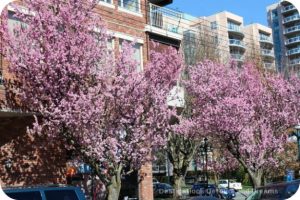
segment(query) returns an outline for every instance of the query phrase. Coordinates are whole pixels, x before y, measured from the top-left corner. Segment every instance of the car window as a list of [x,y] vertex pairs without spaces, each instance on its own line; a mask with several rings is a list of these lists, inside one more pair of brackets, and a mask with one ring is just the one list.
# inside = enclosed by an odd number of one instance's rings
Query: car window
[[16,192],[6,193],[9,197],[14,199],[17,200],[42,200],[42,197],[40,192],[38,191],[34,191],[30,192]]
[[47,190],[49,191],[45,191],[45,195],[47,200],[79,200],[75,191],[73,190]]

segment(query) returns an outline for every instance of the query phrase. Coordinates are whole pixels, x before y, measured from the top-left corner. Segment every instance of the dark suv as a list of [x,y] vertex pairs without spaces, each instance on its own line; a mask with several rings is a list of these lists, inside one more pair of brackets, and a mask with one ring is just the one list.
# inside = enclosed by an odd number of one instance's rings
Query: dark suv
[[11,188],[3,189],[7,196],[8,196],[13,199],[18,200],[86,200],[86,199],[83,192],[82,191],[79,187],[63,186],[56,186],[50,187],[46,186],[35,186],[37,187],[23,188]]

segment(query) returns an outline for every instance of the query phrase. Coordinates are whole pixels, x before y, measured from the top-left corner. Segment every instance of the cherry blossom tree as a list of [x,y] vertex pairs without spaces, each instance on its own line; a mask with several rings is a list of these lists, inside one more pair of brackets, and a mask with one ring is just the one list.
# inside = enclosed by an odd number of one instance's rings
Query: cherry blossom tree
[[151,62],[145,66],[145,71],[137,72],[138,63],[134,61],[133,56],[134,51],[129,44],[124,44],[121,53],[114,59],[107,47],[107,42],[109,38],[100,16],[92,12],[98,1],[93,0],[69,0],[65,1],[55,0],[24,0],[23,5],[26,9],[25,13],[17,7],[15,16],[25,24],[15,27],[13,33],[6,34],[5,41],[7,45],[6,51],[10,72],[14,74],[16,88],[15,92],[24,110],[37,113],[34,128],[27,131],[34,133],[42,134],[51,139],[63,138],[66,144],[66,148],[75,152],[79,159],[89,164],[101,181],[107,185],[109,193],[108,199],[118,199],[121,186],[121,175],[125,166],[134,169],[139,169],[143,164],[151,159],[151,150],[166,143],[170,117],[176,114],[165,103],[170,90],[175,84],[182,66],[182,59],[176,50],[170,48],[164,53],[151,52]]
[[193,98],[193,109],[194,123],[208,136],[217,138],[248,172],[256,187],[262,185],[262,180],[269,166],[275,166],[279,163],[275,156],[282,151],[287,138],[287,130],[299,123],[299,79],[291,78],[288,81],[279,75],[260,71],[254,66],[247,64],[239,68],[233,64],[226,66],[207,61],[189,68],[189,75],[190,79],[184,83],[187,91]]

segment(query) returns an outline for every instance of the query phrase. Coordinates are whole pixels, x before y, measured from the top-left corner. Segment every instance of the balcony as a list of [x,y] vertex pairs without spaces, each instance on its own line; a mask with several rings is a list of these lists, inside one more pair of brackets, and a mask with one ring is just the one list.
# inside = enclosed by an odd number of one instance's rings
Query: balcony
[[284,32],[284,34],[287,34],[296,32],[300,31],[300,25],[297,25],[286,29]]
[[291,55],[300,54],[300,47],[298,47],[287,51],[287,55],[290,56]]
[[228,23],[227,29],[228,27],[228,32],[231,33],[244,37],[244,33],[242,31],[240,26],[232,23]]
[[244,58],[242,54],[237,54],[231,53],[233,54],[230,54],[231,59],[237,61],[243,62],[244,60]]
[[241,48],[245,49],[245,45],[244,45],[243,41],[235,39],[229,39],[229,45],[232,46]]
[[272,63],[264,63],[264,67],[267,69],[272,69],[274,66],[274,64]]
[[290,60],[290,65],[296,65],[300,64],[300,58],[296,59]]
[[289,5],[284,7],[283,7],[281,11],[283,13],[287,13],[287,12],[296,10],[296,7],[293,5]]
[[268,57],[270,57],[274,58],[275,56],[274,55],[274,51],[273,50],[265,49],[261,49],[261,55]]
[[260,42],[263,43],[267,43],[273,45],[273,39],[269,36],[263,36],[261,35],[259,39]]
[[150,3],[160,6],[164,6],[172,3],[174,1],[172,0],[149,0]]
[[179,12],[169,9],[162,7],[149,3],[149,8],[148,15],[149,17],[148,24],[146,27],[146,31],[151,32],[169,37],[180,40],[182,39],[183,31],[180,25],[180,23],[183,17],[183,13]]
[[296,36],[298,37],[289,38],[291,39],[286,40],[285,44],[287,45],[292,44],[299,43],[300,41],[300,36]]
[[300,20],[300,15],[298,14],[294,14],[294,15],[284,18],[283,23],[288,23],[294,21]]

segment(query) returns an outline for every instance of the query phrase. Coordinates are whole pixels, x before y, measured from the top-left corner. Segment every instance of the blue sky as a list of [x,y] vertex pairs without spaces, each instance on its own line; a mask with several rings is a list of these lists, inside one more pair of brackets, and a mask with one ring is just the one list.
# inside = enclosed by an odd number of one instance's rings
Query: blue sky
[[244,24],[256,23],[260,23],[267,26],[267,20],[266,7],[271,4],[279,2],[279,0],[173,0],[173,3],[168,6],[174,9],[177,9],[186,13],[190,14],[194,16],[208,16],[218,12],[226,10],[234,13],[243,17],[244,17]]

